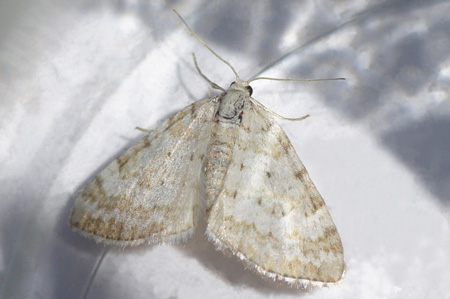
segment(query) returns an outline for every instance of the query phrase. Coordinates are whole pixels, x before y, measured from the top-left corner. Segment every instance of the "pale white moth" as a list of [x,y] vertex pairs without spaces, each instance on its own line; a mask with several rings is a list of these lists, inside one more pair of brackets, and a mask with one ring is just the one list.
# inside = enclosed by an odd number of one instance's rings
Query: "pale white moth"
[[[251,97],[252,91],[249,83],[260,78],[242,81],[232,66],[212,50],[201,38],[197,36],[177,13],[192,35],[233,70],[237,78],[226,91],[202,75],[194,56],[195,65],[200,74],[214,87],[223,91],[220,95],[199,100],[176,114],[148,134],[105,168],[83,189],[76,200],[71,213],[70,226],[84,236],[93,238],[98,242],[123,246],[147,243],[174,243],[187,240],[193,233],[200,217],[205,216],[207,220],[206,236],[221,250],[230,251],[262,275],[300,287],[329,285],[338,282],[342,278],[345,268],[342,243],[336,228],[323,200],[282,128],[273,119],[272,112]],[[299,81],[315,81],[324,79],[308,80],[292,79]]]

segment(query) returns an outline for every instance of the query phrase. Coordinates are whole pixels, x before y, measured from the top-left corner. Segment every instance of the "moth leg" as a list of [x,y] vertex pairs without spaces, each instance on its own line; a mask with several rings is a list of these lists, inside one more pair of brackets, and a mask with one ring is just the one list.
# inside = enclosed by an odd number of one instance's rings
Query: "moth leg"
[[192,54],[193,58],[196,69],[202,78],[203,78],[210,84],[213,89],[217,89],[223,91],[223,92],[227,91],[225,89],[221,87],[217,84],[213,82],[202,73],[198,65],[195,54],[193,52]]
[[137,127],[134,128],[136,129],[143,132],[148,133],[150,133],[154,130],[146,129],[142,128],[137,126]]

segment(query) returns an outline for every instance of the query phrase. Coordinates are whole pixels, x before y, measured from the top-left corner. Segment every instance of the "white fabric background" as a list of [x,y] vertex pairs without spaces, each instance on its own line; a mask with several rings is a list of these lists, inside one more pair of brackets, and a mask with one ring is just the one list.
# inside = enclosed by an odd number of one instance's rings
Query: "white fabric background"
[[223,255],[203,238],[204,223],[186,245],[154,246],[109,250],[93,282],[87,298],[299,298],[397,298],[450,298],[450,208],[450,3],[446,1],[267,1],[199,1],[139,1],[135,0],[99,1],[59,1],[3,0],[0,6],[0,294],[5,298],[81,298],[104,247],[72,232],[67,224],[75,193],[104,166],[143,135],[134,126],[153,128],[185,106],[202,97],[215,94],[193,69],[190,53],[195,52],[205,75],[225,88],[233,79],[232,72],[189,35],[171,10],[176,8],[200,36],[235,66],[242,78],[248,79],[271,61],[293,52],[265,72],[266,76],[311,78],[346,77],[348,81],[307,83],[258,81],[253,84],[254,97],[286,118],[311,114],[310,119],[300,122],[280,121],[330,209],[343,241],[347,264],[346,276],[338,286],[305,292],[263,279],[232,257]]

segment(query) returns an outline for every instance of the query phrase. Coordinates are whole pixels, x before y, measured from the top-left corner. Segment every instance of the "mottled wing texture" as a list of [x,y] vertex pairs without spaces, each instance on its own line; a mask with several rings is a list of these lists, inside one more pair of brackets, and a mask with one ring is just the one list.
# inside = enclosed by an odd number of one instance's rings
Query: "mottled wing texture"
[[331,284],[340,280],[344,271],[343,248],[337,230],[321,196],[314,185],[286,135],[282,129],[267,112],[251,103],[250,108],[244,111],[230,166],[226,175],[223,188],[209,214],[207,232],[209,237],[220,248],[227,248],[264,275],[300,286],[321,285]]
[[212,119],[217,109],[217,98],[208,98],[194,103],[178,113],[154,130],[110,164],[95,177],[80,194],[73,207],[70,222],[71,226],[85,236],[93,237],[96,241],[121,245],[137,245],[144,242],[174,242],[185,239],[191,235],[198,221],[200,204],[198,190],[201,166],[209,140]]

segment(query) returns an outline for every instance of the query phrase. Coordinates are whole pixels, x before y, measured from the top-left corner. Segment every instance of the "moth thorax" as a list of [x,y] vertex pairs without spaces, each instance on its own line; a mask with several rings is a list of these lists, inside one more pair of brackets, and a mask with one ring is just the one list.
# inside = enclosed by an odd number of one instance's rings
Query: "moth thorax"
[[220,102],[220,106],[218,112],[218,116],[220,120],[228,122],[238,122],[241,115],[244,109],[249,96],[247,91],[240,90],[236,89],[229,89],[222,97]]

